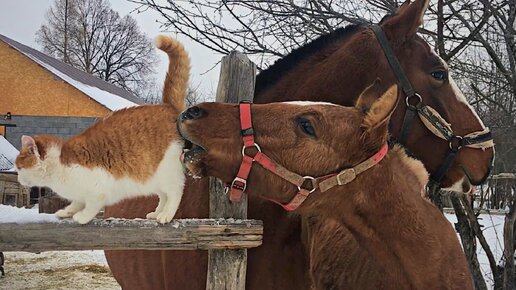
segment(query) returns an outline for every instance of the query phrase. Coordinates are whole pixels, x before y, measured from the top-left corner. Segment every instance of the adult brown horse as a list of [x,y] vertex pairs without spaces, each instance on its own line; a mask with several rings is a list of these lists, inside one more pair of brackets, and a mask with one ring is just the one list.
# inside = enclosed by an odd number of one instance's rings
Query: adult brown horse
[[[202,103],[183,112],[178,127],[182,136],[205,149],[201,156],[198,149],[194,156],[187,152],[188,166],[193,161],[206,169],[207,174],[215,176],[230,184],[235,175],[248,181],[246,193],[278,203],[305,217],[316,217],[323,221],[331,219],[341,226],[347,228],[383,272],[382,279],[373,279],[378,283],[370,286],[356,285],[350,288],[347,273],[334,266],[349,263],[348,257],[331,251],[310,261],[314,290],[337,289],[376,289],[391,290],[414,289],[450,289],[473,290],[472,277],[465,257],[453,227],[433,204],[419,194],[428,181],[428,175],[421,162],[408,157],[399,144],[388,148],[388,121],[397,101],[396,85],[379,97],[363,100],[376,93],[373,85],[360,97],[356,107],[344,107],[331,104],[290,102],[252,105],[247,103],[240,104]],[[347,243],[338,240],[331,248],[343,248]],[[314,181],[313,186],[303,190],[306,179]],[[211,124],[220,124],[217,131],[212,130]],[[320,283],[329,280],[336,281],[332,284]],[[248,132],[243,137],[241,128]],[[243,149],[245,156],[238,155]],[[249,164],[246,159],[255,160]],[[300,201],[299,196],[307,197]]]
[[[353,105],[358,95],[377,77],[382,78],[385,89],[397,81],[373,31],[368,26],[351,26],[322,37],[292,53],[258,76],[255,103],[261,103],[290,100],[328,101],[344,105]],[[299,217],[286,212],[281,208],[250,196],[248,218],[264,220],[264,242],[262,246],[248,251],[247,289],[309,289],[307,254],[315,249],[328,250],[337,253],[350,254],[349,265],[337,265],[349,274],[350,284],[367,282],[378,274],[367,255],[344,227],[324,222],[322,229],[317,220],[307,219],[302,224]],[[448,75],[447,66],[416,33],[429,1],[419,0],[411,4],[407,1],[398,12],[380,24],[415,90],[420,94],[423,103],[434,108],[452,125],[456,135],[460,136],[485,129],[483,125]],[[199,251],[136,251],[112,252],[106,251],[106,256],[116,279],[124,289],[205,289],[208,253]],[[492,148],[485,150],[462,148],[443,181],[444,186],[451,186],[463,180],[465,176],[474,184],[482,182],[488,176],[494,152]],[[448,154],[449,144],[433,134],[416,118],[405,145],[413,155],[422,160],[429,172],[436,172]],[[189,181],[176,218],[208,217],[208,202],[207,191],[207,180]],[[128,201],[106,210],[106,215],[131,218],[143,217],[155,207],[155,201],[139,199]],[[391,134],[398,136],[407,107],[401,101],[391,120]],[[347,240],[349,247],[342,249],[331,248],[334,238]]]

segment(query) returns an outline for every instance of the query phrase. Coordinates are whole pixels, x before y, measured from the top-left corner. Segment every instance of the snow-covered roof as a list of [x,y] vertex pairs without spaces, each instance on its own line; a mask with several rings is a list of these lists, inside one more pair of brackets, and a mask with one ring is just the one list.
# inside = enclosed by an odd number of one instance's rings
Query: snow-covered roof
[[0,172],[6,172],[4,171],[14,172],[14,163],[16,158],[19,153],[19,151],[9,142],[3,137],[5,136],[0,135]]
[[145,102],[127,91],[87,73],[73,67],[65,63],[47,55],[39,51],[24,45],[0,34],[0,40],[4,42],[35,62],[58,78],[66,82],[85,94],[95,101],[112,111],[118,110],[127,107],[139,105]]

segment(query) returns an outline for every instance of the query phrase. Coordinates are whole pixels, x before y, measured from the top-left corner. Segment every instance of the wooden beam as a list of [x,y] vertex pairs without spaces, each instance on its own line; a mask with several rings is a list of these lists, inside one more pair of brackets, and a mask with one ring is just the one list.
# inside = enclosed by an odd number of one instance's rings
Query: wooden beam
[[195,250],[247,248],[256,247],[262,243],[263,226],[261,221],[250,220],[220,219],[194,219],[174,220],[170,223],[162,225],[152,220],[138,219],[134,220],[118,219],[96,219],[85,225],[80,225],[69,219],[56,223],[30,223],[26,224],[0,223],[0,251],[19,251],[34,252],[72,250],[94,250],[101,249],[112,250],[133,249],[156,250]]
[[[244,100],[248,101],[252,101],[254,93],[256,70],[256,66],[248,59],[246,55],[238,52],[233,52],[222,58],[221,69],[216,98],[217,102],[237,103]],[[245,290],[245,282],[247,262],[247,249],[235,249],[233,250],[209,250],[209,258],[207,282],[206,290]],[[247,218],[247,196],[244,196],[240,202],[234,203],[229,200],[224,190],[224,186],[220,180],[213,178],[210,181],[210,217],[215,218]]]

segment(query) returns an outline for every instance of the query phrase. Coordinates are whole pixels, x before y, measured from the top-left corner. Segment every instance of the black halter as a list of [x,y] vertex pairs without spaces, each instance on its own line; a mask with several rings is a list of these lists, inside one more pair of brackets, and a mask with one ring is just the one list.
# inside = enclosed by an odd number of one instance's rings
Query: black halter
[[494,146],[493,139],[491,133],[487,128],[483,131],[471,133],[464,136],[459,136],[455,135],[450,125],[440,116],[438,112],[422,103],[422,98],[413,88],[391,47],[387,38],[379,25],[371,25],[370,28],[375,34],[379,43],[382,48],[394,74],[395,74],[406,97],[405,102],[407,107],[398,140],[398,142],[405,146],[411,126],[417,114],[425,126],[436,136],[449,142],[449,146],[450,150],[444,162],[436,172],[431,174],[429,184],[428,184],[430,197],[434,203],[440,205],[440,199],[437,194],[441,186],[441,182],[446,175],[458,154],[459,150],[463,147],[486,149]]

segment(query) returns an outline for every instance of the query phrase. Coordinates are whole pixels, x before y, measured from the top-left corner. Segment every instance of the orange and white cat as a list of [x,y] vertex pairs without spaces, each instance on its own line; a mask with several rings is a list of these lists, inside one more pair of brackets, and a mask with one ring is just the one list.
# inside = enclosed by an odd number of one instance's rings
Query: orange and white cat
[[146,218],[155,219],[161,223],[171,222],[179,205],[183,192],[185,177],[180,157],[184,146],[184,141],[177,132],[176,121],[179,113],[185,109],[185,100],[188,83],[190,64],[188,56],[181,44],[171,38],[160,36],[156,39],[156,45],[169,55],[169,71],[166,76],[163,97],[167,104],[138,106],[116,111],[100,120],[82,133],[66,141],[58,137],[45,135],[32,137],[22,136],[22,148],[16,161],[19,183],[28,186],[49,187],[59,195],[71,201],[70,205],[55,213],[60,218],[71,217],[80,224],[87,223],[94,218],[103,207],[114,204],[124,199],[144,195],[159,194],[159,203],[155,211],[148,214]]

